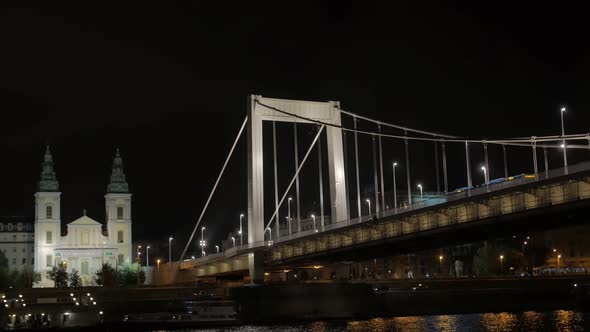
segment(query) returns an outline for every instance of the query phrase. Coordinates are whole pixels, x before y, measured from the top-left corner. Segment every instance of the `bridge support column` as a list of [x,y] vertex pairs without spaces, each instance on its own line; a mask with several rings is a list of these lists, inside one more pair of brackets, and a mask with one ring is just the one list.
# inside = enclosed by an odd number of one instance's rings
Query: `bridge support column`
[[260,285],[264,283],[264,253],[261,249],[249,254],[248,258],[248,262],[249,274],[251,279],[251,283]]

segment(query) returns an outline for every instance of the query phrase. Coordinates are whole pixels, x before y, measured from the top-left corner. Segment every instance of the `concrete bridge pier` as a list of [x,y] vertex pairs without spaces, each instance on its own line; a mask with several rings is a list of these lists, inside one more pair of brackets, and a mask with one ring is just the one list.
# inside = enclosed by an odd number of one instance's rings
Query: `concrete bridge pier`
[[251,279],[251,283],[260,285],[264,283],[264,250],[257,250],[252,253],[248,253],[248,262],[249,274]]

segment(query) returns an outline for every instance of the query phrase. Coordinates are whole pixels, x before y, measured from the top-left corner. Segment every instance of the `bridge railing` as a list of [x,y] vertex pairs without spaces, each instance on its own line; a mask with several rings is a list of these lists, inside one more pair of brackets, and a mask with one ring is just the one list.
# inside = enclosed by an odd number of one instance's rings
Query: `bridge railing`
[[[434,198],[419,200],[412,204],[405,207],[393,208],[376,213],[377,218],[391,217],[400,214],[435,206],[454,201],[489,193],[511,188],[529,183],[560,177],[565,175],[564,167],[555,169],[549,171],[549,176],[546,176],[545,171],[541,172],[535,177],[523,177],[512,180],[494,184],[487,185],[483,184],[470,190],[459,193],[451,193]],[[335,222],[325,225],[323,231],[333,230],[368,221],[374,218],[369,215]],[[317,231],[311,230],[294,233],[282,236],[272,242],[274,244],[317,234],[322,232],[321,228]],[[568,171],[570,175],[590,170],[590,162],[583,162],[568,167]]]
[[368,242],[403,236],[447,226],[475,221],[520,212],[577,201],[590,198],[590,184],[587,178],[580,180],[571,180],[566,178],[561,181],[541,186],[529,187],[522,191],[502,193],[496,196],[483,196],[473,201],[467,201],[455,205],[441,207],[427,212],[393,218],[377,223],[371,223],[366,226],[303,239],[294,245],[280,244],[271,248],[271,260],[278,261],[293,257],[316,253],[321,251],[352,246]]

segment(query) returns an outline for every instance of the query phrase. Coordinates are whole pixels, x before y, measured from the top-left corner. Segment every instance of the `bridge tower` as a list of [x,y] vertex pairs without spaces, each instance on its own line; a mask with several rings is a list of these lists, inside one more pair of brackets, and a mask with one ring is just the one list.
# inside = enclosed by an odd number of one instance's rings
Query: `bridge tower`
[[[247,144],[248,154],[247,176],[248,180],[248,243],[252,244],[264,242],[264,228],[263,155],[263,121],[275,121],[305,123],[312,123],[303,118],[341,126],[341,114],[338,101],[318,102],[266,98],[259,95],[250,95],[248,102]],[[349,214],[347,207],[346,178],[344,172],[344,157],[342,131],[339,127],[326,126],[328,162],[330,187],[331,215],[333,222],[349,219]],[[249,255],[249,273],[253,283],[262,283],[264,278],[263,261],[263,251],[257,251]],[[290,114],[278,112],[263,105],[270,106]]]

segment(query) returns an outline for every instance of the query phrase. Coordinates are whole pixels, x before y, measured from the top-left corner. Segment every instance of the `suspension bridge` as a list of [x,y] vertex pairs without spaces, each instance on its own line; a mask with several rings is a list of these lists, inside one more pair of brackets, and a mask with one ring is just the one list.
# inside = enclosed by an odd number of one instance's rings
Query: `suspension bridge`
[[[298,264],[311,264],[332,259],[349,259],[353,257],[374,257],[380,252],[388,252],[393,248],[410,247],[413,242],[445,238],[460,231],[481,230],[499,223],[519,223],[523,225],[541,215],[579,212],[578,216],[586,216],[590,206],[590,161],[568,165],[568,154],[580,149],[590,151],[590,136],[586,134],[566,134],[563,123],[565,108],[561,109],[561,135],[521,137],[498,139],[472,139],[410,128],[373,119],[341,109],[339,102],[318,102],[276,99],[251,94],[248,100],[248,111],[207,200],[177,263],[182,272],[191,276],[212,276],[247,270],[252,283],[263,283],[265,269],[285,269]],[[245,134],[247,141],[247,213],[240,216],[239,241],[234,240],[231,247],[209,254],[205,252],[206,241],[202,237],[206,212],[239,140]],[[294,142],[294,171],[284,191],[278,189],[277,122],[292,123]],[[432,144],[434,159],[428,164],[435,174],[435,189],[425,194],[422,183],[412,186],[412,171],[418,164],[427,162],[423,156],[415,157],[411,154],[410,143]],[[272,122],[273,180],[274,201],[270,203],[272,209],[265,210],[264,191],[270,189],[264,185],[263,122]],[[359,158],[359,142],[364,136],[370,139],[371,192],[369,197],[362,191],[360,172],[361,164],[368,160]],[[530,161],[529,172],[510,176],[508,152],[512,148]],[[458,163],[457,146],[463,151],[461,165],[464,169],[464,186],[450,191],[449,167]],[[317,167],[318,181],[317,192],[304,192],[300,189],[301,171],[306,167]],[[300,196],[318,195],[319,213],[306,218],[301,215]],[[384,144],[389,141],[401,143],[404,158],[392,163],[383,159]],[[300,157],[297,129],[309,125],[316,127],[311,143]],[[490,180],[490,149],[501,150],[503,176]],[[474,184],[472,155],[476,148],[484,153],[479,171],[485,180],[480,184]],[[200,228],[202,257],[184,259]],[[561,160],[559,167],[549,168],[549,155],[557,152]],[[309,165],[310,155],[317,153],[317,165]],[[328,187],[324,193],[324,173],[327,167]],[[287,214],[283,223],[280,213],[287,205]],[[453,159],[448,158],[450,146],[455,149]],[[386,182],[393,184],[388,192]]]

